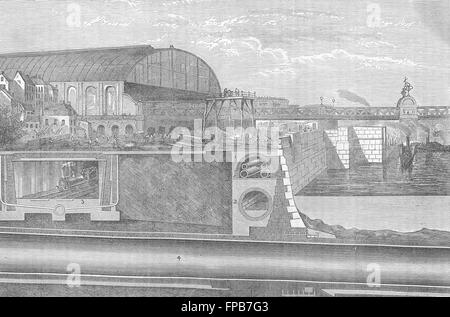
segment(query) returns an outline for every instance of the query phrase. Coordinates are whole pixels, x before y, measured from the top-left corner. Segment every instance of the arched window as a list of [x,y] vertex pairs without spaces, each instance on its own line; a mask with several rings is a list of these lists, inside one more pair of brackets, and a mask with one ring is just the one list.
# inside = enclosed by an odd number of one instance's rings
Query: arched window
[[117,137],[119,134],[119,127],[116,125],[112,126],[111,129],[112,135]]
[[105,133],[105,127],[103,125],[99,125],[97,128],[97,135],[104,135]]
[[110,115],[114,115],[118,114],[117,111],[117,101],[116,90],[114,87],[110,86],[106,88],[106,106],[107,114]]
[[77,91],[75,87],[69,87],[68,89],[67,96],[67,100],[75,111],[79,114],[81,114],[81,110],[78,106],[77,99]]
[[89,86],[86,90],[85,99],[86,111],[86,115],[98,115],[99,113],[97,105],[97,92],[95,87]]
[[125,128],[125,131],[126,135],[131,136],[133,135],[134,131],[134,130],[133,126],[129,124],[129,126],[128,124]]
[[61,126],[65,126],[65,121],[64,118],[61,122]]

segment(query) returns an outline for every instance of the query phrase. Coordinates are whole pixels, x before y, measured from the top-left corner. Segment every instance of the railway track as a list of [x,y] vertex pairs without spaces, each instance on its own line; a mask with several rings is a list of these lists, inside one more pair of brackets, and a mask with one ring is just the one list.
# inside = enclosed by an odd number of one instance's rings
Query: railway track
[[27,199],[69,199],[86,198],[87,195],[97,193],[98,197],[98,183],[91,181],[86,181],[81,183],[73,185],[72,187],[66,190],[61,191],[57,188],[47,191],[25,196],[22,198]]

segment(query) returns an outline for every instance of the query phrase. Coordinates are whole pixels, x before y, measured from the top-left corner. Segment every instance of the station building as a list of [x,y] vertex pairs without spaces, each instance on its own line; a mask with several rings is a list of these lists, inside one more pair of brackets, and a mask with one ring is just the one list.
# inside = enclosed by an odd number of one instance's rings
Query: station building
[[58,102],[69,104],[76,113],[79,122],[86,122],[90,133],[109,135],[117,134],[119,135],[150,132],[152,131],[169,132],[170,128],[177,125],[192,125],[192,119],[203,111],[203,102],[207,97],[220,94],[221,88],[218,80],[211,67],[199,57],[191,53],[173,47],[158,49],[147,45],[125,47],[5,54],[0,55],[0,70],[5,78],[14,78],[22,75],[25,86],[29,78],[39,78],[41,86],[35,89],[49,89],[44,83],[50,84],[57,93]]

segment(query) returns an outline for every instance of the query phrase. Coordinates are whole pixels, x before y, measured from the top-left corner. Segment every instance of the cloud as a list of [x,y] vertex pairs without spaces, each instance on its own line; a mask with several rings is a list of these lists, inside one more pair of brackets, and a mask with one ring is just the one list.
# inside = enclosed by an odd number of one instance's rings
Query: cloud
[[323,18],[335,20],[340,20],[338,21],[344,20],[344,16],[339,16],[335,14],[323,11],[307,10],[303,10],[305,11],[294,11],[293,10],[292,15],[307,18]]
[[450,44],[450,22],[448,18],[448,14],[450,11],[450,1],[440,1],[432,0],[422,1],[424,0],[414,2],[414,8],[416,12],[424,26],[428,28],[435,35],[441,38],[445,43]]
[[360,96],[355,93],[348,90],[342,89],[338,90],[337,91],[337,92],[340,98],[342,98],[352,102],[358,103],[363,105],[369,107],[371,106],[369,102],[364,98]]
[[280,48],[263,47],[261,41],[255,37],[248,37],[241,40],[241,44],[247,46],[259,56],[262,57],[271,57],[276,63],[283,64],[287,64],[289,61],[288,53],[284,49]]
[[168,16],[168,17],[173,19],[178,20],[186,21],[187,19],[183,16],[175,14],[170,13],[166,15]]
[[173,6],[186,5],[190,5],[199,4],[207,2],[215,1],[217,0],[175,0],[173,1],[167,1],[162,3],[163,6]]
[[142,4],[142,1],[138,0],[107,0],[107,2],[112,3],[114,3],[119,2],[124,3],[131,7],[131,8],[135,8]]
[[397,48],[398,46],[389,42],[385,41],[364,41],[362,40],[358,43],[362,46],[366,48],[379,48],[386,47],[393,48]]
[[273,67],[275,68],[267,69],[258,72],[257,74],[266,78],[274,78],[274,76],[278,80],[280,76],[284,79],[285,79],[287,75],[289,79],[293,80],[297,74],[296,69],[289,67]]
[[393,66],[418,67],[419,65],[413,61],[409,59],[405,58],[401,59],[396,59],[386,56],[368,56],[360,54],[354,54],[350,53],[345,50],[341,49],[335,49],[328,53],[323,53],[315,55],[299,56],[291,59],[292,61],[300,64],[311,64],[330,61],[349,61],[355,63],[360,66],[369,68],[382,69],[388,66]]
[[255,37],[246,37],[248,38],[232,39],[223,38],[211,39],[203,39],[196,42],[197,45],[206,47],[210,51],[222,52],[227,56],[244,56],[260,65],[265,66],[263,65],[269,66],[273,65],[277,66],[289,64],[289,57],[287,52],[281,48],[276,48],[264,47],[259,39]]
[[84,26],[89,27],[94,25],[95,24],[99,24],[111,26],[116,26],[125,27],[129,26],[131,22],[130,21],[126,22],[121,22],[113,21],[104,16],[97,16],[97,17],[89,21],[85,21],[83,24]]

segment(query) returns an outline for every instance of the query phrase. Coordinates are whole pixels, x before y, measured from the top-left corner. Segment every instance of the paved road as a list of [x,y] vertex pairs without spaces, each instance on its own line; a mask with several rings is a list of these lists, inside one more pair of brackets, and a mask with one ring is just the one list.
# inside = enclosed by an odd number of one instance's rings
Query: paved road
[[123,276],[193,277],[198,278],[279,280],[318,281],[337,283],[366,283],[368,275],[379,268],[380,272],[381,284],[416,285],[450,287],[450,248],[411,247],[356,245],[250,242],[223,240],[208,240],[157,238],[136,239],[14,234],[0,234],[0,272],[45,273],[67,273],[67,264],[74,263],[80,264],[81,274],[93,274]]

